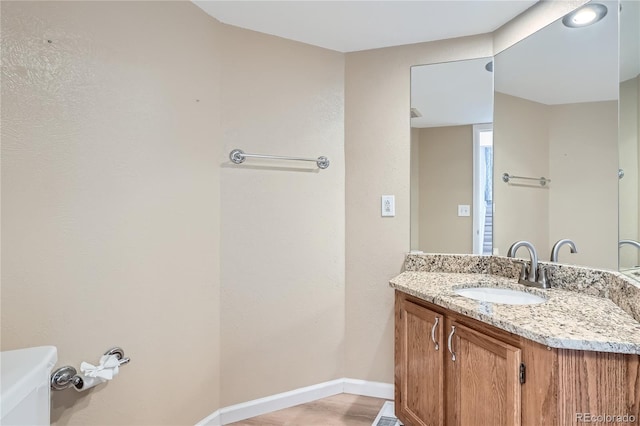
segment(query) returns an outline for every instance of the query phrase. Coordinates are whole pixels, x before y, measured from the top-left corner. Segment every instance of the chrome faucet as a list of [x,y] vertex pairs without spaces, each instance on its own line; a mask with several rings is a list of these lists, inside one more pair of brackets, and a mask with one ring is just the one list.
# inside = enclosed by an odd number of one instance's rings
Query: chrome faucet
[[568,239],[562,239],[558,241],[553,245],[550,260],[552,262],[558,262],[558,258],[560,247],[566,244],[570,247],[570,252],[573,253],[578,253],[575,243],[572,240]]
[[526,264],[523,262],[519,283],[530,286],[533,286],[543,288],[550,288],[547,278],[546,270],[541,267],[538,267],[538,256],[535,247],[529,241],[517,241],[511,245],[507,253],[507,257],[515,257],[516,252],[520,247],[524,247],[528,249],[531,260],[531,265],[527,275],[527,271]]
[[631,245],[639,249],[640,251],[640,242],[634,240],[626,239],[624,240],[620,240],[619,243],[619,247],[621,247],[626,244],[629,245]]
[[[515,257],[516,252],[520,247],[524,247],[528,249],[530,255],[531,263],[531,267],[529,271],[528,275],[526,279],[530,282],[536,282],[537,276],[538,259],[537,252],[534,246],[530,243],[526,241],[519,241],[512,244],[508,250],[507,257]],[[521,277],[521,281],[524,277],[525,273],[525,267],[523,263],[523,273]]]

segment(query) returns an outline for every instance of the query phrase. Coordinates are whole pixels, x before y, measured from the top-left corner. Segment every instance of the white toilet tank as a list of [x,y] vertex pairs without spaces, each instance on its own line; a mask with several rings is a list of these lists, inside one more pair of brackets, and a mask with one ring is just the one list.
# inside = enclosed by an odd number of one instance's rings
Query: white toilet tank
[[1,392],[0,403],[0,425],[4,426],[17,425],[28,425],[33,426],[50,425],[50,379],[51,371],[57,360],[57,349],[51,345],[17,350],[0,352],[0,388]]

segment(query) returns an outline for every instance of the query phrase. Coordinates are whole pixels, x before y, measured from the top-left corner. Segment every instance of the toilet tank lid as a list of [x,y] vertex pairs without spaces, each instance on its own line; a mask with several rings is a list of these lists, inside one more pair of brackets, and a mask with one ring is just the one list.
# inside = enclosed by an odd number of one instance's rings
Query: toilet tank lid
[[44,385],[49,386],[51,370],[57,361],[57,349],[53,346],[43,346],[0,352],[0,419],[10,412],[35,389]]

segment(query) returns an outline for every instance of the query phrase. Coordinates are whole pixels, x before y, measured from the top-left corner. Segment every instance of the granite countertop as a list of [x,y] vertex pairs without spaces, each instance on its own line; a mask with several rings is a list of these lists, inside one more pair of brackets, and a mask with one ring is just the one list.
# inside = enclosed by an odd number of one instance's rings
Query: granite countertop
[[[427,271],[410,266],[407,271],[390,280],[390,286],[400,291],[539,343],[554,348],[636,354],[640,354],[640,322],[608,297],[608,291],[594,294],[572,290],[567,286],[559,286],[546,290],[529,287],[519,284],[515,278],[496,273],[491,266],[483,267],[473,266],[470,271],[456,272]],[[497,287],[525,291],[544,297],[547,301],[539,304],[527,305],[511,305],[477,301],[454,293],[456,289],[471,287]]]

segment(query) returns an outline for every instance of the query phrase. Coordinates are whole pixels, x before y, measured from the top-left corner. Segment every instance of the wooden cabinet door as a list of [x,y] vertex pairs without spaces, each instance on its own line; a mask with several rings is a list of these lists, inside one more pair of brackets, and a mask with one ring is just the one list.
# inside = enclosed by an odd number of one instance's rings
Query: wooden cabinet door
[[395,350],[396,362],[396,413],[399,419],[407,426],[442,426],[444,422],[444,390],[443,357],[446,347],[443,343],[443,316],[400,297],[396,299],[396,346]]
[[516,426],[521,424],[521,391],[520,376],[521,352],[518,348],[490,337],[453,321],[447,323],[446,333],[447,337],[446,359],[448,376],[447,381],[448,414],[447,423],[463,426],[477,425],[482,426]]

